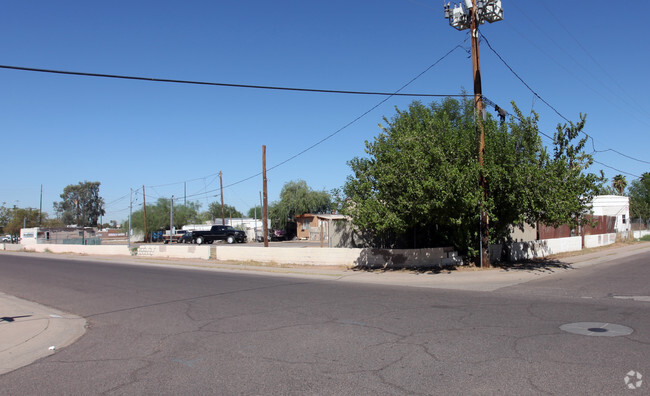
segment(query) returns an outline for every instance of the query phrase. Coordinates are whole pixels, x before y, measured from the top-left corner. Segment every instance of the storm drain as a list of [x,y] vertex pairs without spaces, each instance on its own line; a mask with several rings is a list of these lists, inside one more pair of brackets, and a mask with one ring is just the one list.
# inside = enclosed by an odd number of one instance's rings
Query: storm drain
[[610,337],[630,335],[633,331],[633,329],[629,327],[617,324],[597,322],[578,322],[576,323],[572,323],[561,325],[560,329],[567,332],[580,335],[593,336],[605,336]]

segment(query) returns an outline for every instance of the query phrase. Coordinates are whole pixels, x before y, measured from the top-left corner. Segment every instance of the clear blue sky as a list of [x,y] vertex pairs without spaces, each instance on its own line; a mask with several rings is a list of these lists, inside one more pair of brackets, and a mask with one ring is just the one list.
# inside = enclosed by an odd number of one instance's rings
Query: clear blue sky
[[[43,210],[53,216],[52,202],[59,200],[64,187],[84,180],[101,182],[101,194],[107,203],[105,221],[127,219],[130,189],[140,189],[134,196],[136,210],[142,205],[141,188],[145,184],[148,202],[173,195],[200,202],[203,209],[218,198],[218,171],[223,171],[225,202],[244,212],[260,201],[261,175],[231,186],[262,171],[262,144],[267,146],[267,167],[272,168],[342,128],[381,102],[385,97],[271,91],[70,76],[1,69],[0,119],[2,154],[1,203],[38,208],[41,183],[43,187]],[[185,1],[115,1],[110,2],[62,1],[5,2],[0,17],[0,65],[198,81],[343,90],[394,92],[460,44],[469,50],[468,32],[452,29],[443,17],[442,2],[421,0],[353,1]],[[596,153],[594,171],[602,169],[609,178],[624,172],[628,182],[650,169],[650,102],[648,72],[650,49],[646,41],[647,27],[639,20],[650,12],[649,2],[628,3],[502,0],[506,20],[480,27],[490,44],[533,90],[568,119],[577,120],[580,112],[587,114],[587,132],[593,137],[596,150],[614,149],[641,162],[609,151]],[[376,136],[383,116],[393,117],[396,106],[404,109],[413,98],[391,98],[348,127],[307,152],[269,171],[269,201],[277,200],[284,182],[303,179],[314,189],[341,188],[350,172],[346,161],[364,154],[364,142]],[[509,110],[512,100],[526,113],[533,109],[541,114],[541,130],[551,136],[562,118],[533,95],[505,66],[483,41],[480,48],[484,95]],[[471,61],[465,49],[458,49],[404,89],[405,93],[455,94],[472,89]]]

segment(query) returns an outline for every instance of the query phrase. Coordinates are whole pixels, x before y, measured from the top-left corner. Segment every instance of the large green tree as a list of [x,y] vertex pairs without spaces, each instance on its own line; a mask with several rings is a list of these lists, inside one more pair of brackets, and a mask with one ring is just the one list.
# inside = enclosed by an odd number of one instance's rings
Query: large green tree
[[286,224],[296,216],[308,213],[320,213],[327,212],[330,208],[332,202],[332,198],[328,192],[314,190],[308,186],[304,180],[286,182],[280,193],[280,200],[269,205],[269,218],[272,222],[273,228],[285,228]]
[[10,220],[11,218],[11,210],[5,206],[7,202],[3,202],[0,206],[0,233],[4,234],[5,233],[4,229]]
[[260,205],[256,205],[248,210],[247,215],[247,217],[251,218],[255,218],[260,219],[262,216],[262,209]]
[[575,223],[583,221],[581,216],[601,179],[585,171],[593,160],[583,150],[586,140],[577,138],[584,125],[584,116],[579,122],[558,126],[554,139],[553,153],[549,153],[542,143],[538,131],[536,114],[526,117],[514,105],[515,117],[509,122],[500,125],[490,117],[484,122],[486,146],[483,169],[478,164],[473,101],[448,99],[426,106],[416,101],[405,111],[398,110],[391,120],[384,118],[386,125],[373,142],[366,142],[366,157],[357,157],[348,162],[353,172],[342,189],[345,200],[343,210],[374,244],[387,247],[420,247],[452,245],[464,253],[475,254],[478,248],[479,206],[483,198],[483,189],[478,185],[480,171],[484,173],[487,183],[487,199],[483,202],[490,219],[490,236],[492,241],[506,239],[511,225],[541,221],[550,224]]
[[104,204],[104,200],[99,196],[100,182],[92,182],[84,181],[74,185],[69,185],[65,187],[63,192],[60,196],[62,201],[54,203],[54,209],[61,219],[67,225],[88,226],[97,226],[100,216],[105,215]]
[[[209,203],[208,208],[207,215],[207,219],[222,219],[222,206],[220,202],[215,202]],[[223,215],[227,218],[242,218],[244,215],[233,206],[226,204],[223,205],[224,210],[223,211]]]
[[[147,232],[169,229],[170,225],[171,207],[171,200],[167,198],[159,198],[153,205],[149,204],[146,208]],[[185,225],[202,222],[199,214],[200,204],[195,202],[189,202],[186,204],[178,204],[175,200],[173,210],[173,219],[174,227],[178,229]],[[131,218],[131,227],[136,230],[144,231],[144,208],[138,210],[133,212]],[[123,229],[128,227],[128,220],[122,222]]]
[[632,181],[628,190],[628,194],[630,199],[630,216],[635,219],[641,219],[644,221],[650,220],[650,172],[646,172],[642,174],[641,178]]
[[30,228],[39,226],[39,213],[38,209],[30,208],[14,208],[9,210],[9,216],[4,227],[4,233],[10,234],[16,236],[20,234],[20,229],[25,227]]

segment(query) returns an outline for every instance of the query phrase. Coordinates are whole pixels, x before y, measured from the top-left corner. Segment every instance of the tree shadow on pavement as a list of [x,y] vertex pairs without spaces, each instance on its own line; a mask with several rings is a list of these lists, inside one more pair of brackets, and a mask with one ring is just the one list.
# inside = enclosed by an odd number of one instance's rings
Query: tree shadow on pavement
[[556,259],[531,259],[527,260],[522,260],[515,262],[502,262],[494,264],[495,267],[505,271],[529,270],[546,271],[552,271],[562,269],[572,269],[575,267]]

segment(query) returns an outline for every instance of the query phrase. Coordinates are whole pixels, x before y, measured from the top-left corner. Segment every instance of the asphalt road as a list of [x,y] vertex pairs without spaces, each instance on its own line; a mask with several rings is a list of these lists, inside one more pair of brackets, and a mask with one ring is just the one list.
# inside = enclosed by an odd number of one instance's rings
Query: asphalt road
[[[138,266],[91,261],[52,259],[26,255],[0,255],[0,291],[85,317],[91,328],[75,343],[31,365],[0,376],[0,394],[247,394],[334,394],[338,395],[431,394],[650,394],[650,254],[643,253],[620,260],[556,274],[534,281],[489,292],[478,292],[346,283],[330,279],[309,279]],[[560,326],[578,322],[608,323],[633,329],[630,335],[606,336],[616,333],[593,330],[584,335],[563,331]],[[642,386],[635,390],[627,389],[623,378],[632,370],[645,375]]]

